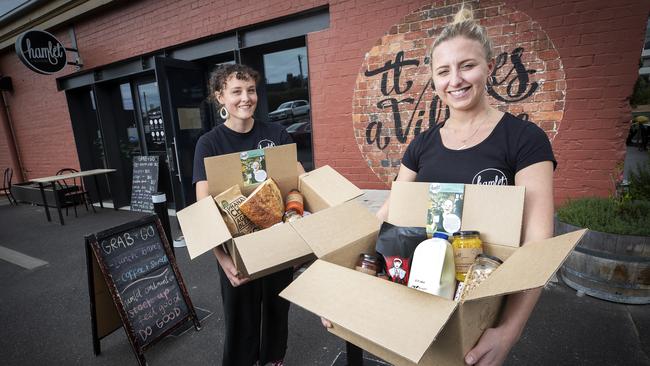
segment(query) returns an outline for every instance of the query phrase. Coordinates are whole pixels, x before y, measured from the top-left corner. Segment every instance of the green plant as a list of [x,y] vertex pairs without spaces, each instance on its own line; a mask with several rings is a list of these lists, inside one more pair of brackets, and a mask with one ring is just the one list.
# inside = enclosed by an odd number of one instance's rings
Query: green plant
[[632,200],[637,200],[650,201],[650,155],[644,163],[637,165],[637,168],[630,171],[629,178],[629,194]]
[[616,234],[627,235],[650,236],[650,201],[623,201],[612,198],[582,198],[571,200],[557,210],[557,216],[560,221],[576,226],[583,227],[598,231]]

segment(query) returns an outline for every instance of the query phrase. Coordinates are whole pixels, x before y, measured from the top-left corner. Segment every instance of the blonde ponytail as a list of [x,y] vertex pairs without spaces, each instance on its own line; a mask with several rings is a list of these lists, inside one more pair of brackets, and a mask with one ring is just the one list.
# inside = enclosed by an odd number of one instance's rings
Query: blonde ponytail
[[431,64],[433,67],[433,52],[435,48],[443,42],[458,37],[464,37],[479,42],[483,48],[487,62],[493,58],[492,42],[487,34],[487,30],[477,22],[475,21],[472,10],[463,4],[457,13],[455,14],[453,22],[444,27],[439,36],[435,39],[431,49]]
[[472,10],[470,8],[466,8],[463,4],[458,12],[454,15],[454,19],[452,23],[453,24],[461,23],[465,21],[473,21],[474,19]]

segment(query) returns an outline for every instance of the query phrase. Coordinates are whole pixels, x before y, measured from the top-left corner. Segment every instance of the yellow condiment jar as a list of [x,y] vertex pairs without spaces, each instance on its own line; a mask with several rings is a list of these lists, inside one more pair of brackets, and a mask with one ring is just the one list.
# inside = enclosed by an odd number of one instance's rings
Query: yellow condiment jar
[[466,275],[470,267],[474,262],[477,256],[483,252],[483,247],[479,231],[460,231],[453,234],[452,247],[454,252],[454,256],[456,272],[456,279],[461,282],[465,280]]

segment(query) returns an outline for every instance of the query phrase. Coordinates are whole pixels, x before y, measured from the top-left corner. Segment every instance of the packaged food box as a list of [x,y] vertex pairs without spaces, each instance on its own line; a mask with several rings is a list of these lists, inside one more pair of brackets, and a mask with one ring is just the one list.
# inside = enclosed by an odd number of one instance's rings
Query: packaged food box
[[[333,324],[332,333],[396,365],[464,365],[464,356],[475,344],[485,329],[495,325],[505,295],[516,293],[544,286],[567,257],[586,230],[579,231],[520,246],[525,191],[524,187],[502,186],[465,185],[461,230],[480,230],[485,253],[500,257],[504,262],[461,303],[436,296],[356,271],[353,266],[360,252],[373,251],[380,224],[365,221],[363,229],[351,222],[343,222],[331,233],[348,232],[356,238],[345,237],[347,241],[355,243],[354,250],[348,247],[339,249],[339,255],[322,256],[279,295],[317,315],[329,319]],[[429,183],[393,182],[387,222],[401,226],[426,226]],[[328,238],[312,227],[300,227],[297,232],[314,246],[320,240],[324,246]]]
[[[269,148],[263,150],[263,164],[255,164],[256,173],[247,173],[251,165],[249,154],[236,153],[206,158],[205,163],[210,195],[178,212],[177,216],[183,233],[189,254],[192,259],[220,245],[225,245],[239,271],[250,278],[258,278],[317,257],[325,256],[339,247],[348,245],[343,234],[339,234],[335,228],[350,217],[329,217],[323,219],[323,213],[336,206],[345,203],[363,194],[363,192],[328,165],[298,176],[297,167],[297,156],[295,143]],[[266,175],[273,178],[285,197],[291,189],[298,188],[304,196],[305,209],[313,213],[295,222],[282,224],[234,238],[228,229],[213,198],[234,185],[239,185],[243,194],[247,195],[256,188],[258,184],[249,184],[256,176],[260,176],[259,167],[263,167]],[[327,228],[328,236],[335,245],[322,249],[313,247],[312,243],[301,236],[296,228],[310,223]],[[356,203],[349,202],[350,212],[361,213],[372,216],[367,209]],[[259,162],[259,150],[254,157]]]

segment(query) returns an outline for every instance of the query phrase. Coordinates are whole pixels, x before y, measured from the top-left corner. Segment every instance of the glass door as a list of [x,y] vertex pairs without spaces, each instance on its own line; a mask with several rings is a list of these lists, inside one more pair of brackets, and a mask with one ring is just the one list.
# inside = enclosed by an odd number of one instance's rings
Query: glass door
[[175,196],[173,190],[173,180],[171,176],[170,164],[172,159],[167,152],[165,125],[163,121],[161,109],[161,102],[158,84],[151,76],[143,80],[135,82],[134,92],[136,96],[136,100],[138,107],[140,122],[140,130],[146,156],[158,156],[159,165],[158,180],[158,191],[166,194],[169,207],[174,207],[175,203]]
[[298,159],[307,171],[312,170],[314,166],[313,161],[311,111],[309,87],[309,76],[307,52],[304,36],[240,50],[241,62],[252,67],[261,73],[263,81],[258,89],[258,103],[256,114],[257,118],[282,125],[292,137],[297,146]]
[[207,130],[210,124],[201,112],[204,106],[206,97],[204,70],[202,66],[193,62],[161,57],[155,57],[155,68],[158,87],[161,103],[161,114],[165,129],[164,138],[166,142],[168,158],[176,209],[179,210],[196,201],[195,192],[192,181],[193,157],[196,143],[201,134]]

